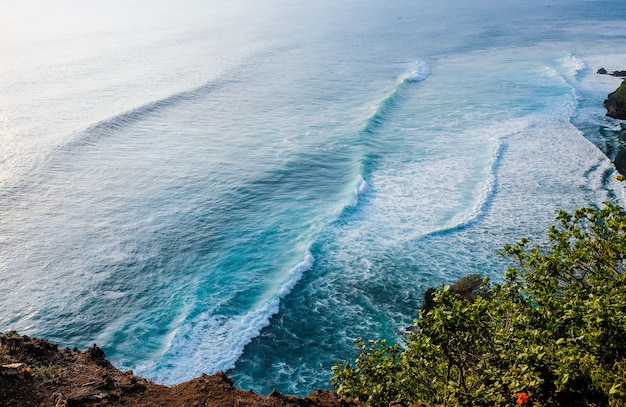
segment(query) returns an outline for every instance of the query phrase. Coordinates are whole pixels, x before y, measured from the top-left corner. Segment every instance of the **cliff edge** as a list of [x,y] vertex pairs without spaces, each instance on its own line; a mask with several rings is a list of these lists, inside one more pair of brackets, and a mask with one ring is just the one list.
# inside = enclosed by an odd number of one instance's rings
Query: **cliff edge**
[[230,406],[299,407],[365,407],[361,403],[338,396],[335,392],[319,390],[303,398],[284,395],[276,391],[266,397],[253,392],[236,389],[232,380],[222,373],[201,376],[175,386],[164,386],[134,375],[132,371],[123,372],[114,367],[105,357],[104,352],[94,344],[85,351],[67,348],[63,349],[45,340],[20,335],[14,332],[0,334],[0,407],[17,406],[25,407],[36,406],[64,407],[103,406],[165,406],[169,407],[196,406],[221,407]]

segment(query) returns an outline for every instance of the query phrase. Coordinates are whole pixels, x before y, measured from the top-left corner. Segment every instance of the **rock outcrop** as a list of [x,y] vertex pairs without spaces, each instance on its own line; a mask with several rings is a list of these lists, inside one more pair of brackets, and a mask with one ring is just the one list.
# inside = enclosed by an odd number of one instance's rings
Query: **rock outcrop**
[[625,70],[617,71],[613,71],[609,73],[605,68],[600,68],[599,70],[598,68],[597,74],[604,74],[619,77],[626,77],[626,72]]
[[606,107],[607,111],[607,116],[617,119],[622,120],[626,120],[626,80],[624,80],[620,86],[616,91],[609,94],[607,98],[604,102],[604,106]]

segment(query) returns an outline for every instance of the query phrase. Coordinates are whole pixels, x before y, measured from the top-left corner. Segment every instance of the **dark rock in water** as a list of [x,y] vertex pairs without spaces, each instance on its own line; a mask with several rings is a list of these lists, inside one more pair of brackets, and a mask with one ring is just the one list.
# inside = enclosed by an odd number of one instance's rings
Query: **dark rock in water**
[[[486,298],[488,295],[486,288],[485,282],[479,274],[470,274],[460,278],[448,288],[450,292],[469,302],[473,302],[479,296]],[[424,294],[423,304],[422,302],[421,312],[425,314],[433,309],[438,305],[435,301],[435,296],[438,290],[433,287],[429,287]],[[407,335],[416,333],[420,330],[418,326],[405,326],[396,328],[396,332],[400,334]]]
[[603,67],[597,70],[597,74],[606,74],[617,77],[626,77],[626,71],[624,70],[618,71],[614,71],[610,73],[604,68]]
[[421,311],[426,312],[427,312],[435,308],[434,296],[435,296],[437,290],[433,287],[429,287],[426,291],[424,295],[424,298],[422,306]]
[[419,332],[420,330],[421,329],[417,326],[415,325],[411,325],[409,326],[397,327],[396,326],[395,331],[397,334],[407,336],[411,334],[415,334]]
[[[460,278],[449,287],[450,292],[455,294],[463,298],[469,302],[473,302],[478,296],[486,296],[487,293],[483,284],[484,282],[482,278],[479,274],[470,274]],[[424,295],[424,300],[422,306],[421,311],[425,313],[435,308],[436,304],[434,298],[438,290],[429,286]]]
[[607,110],[607,116],[617,119],[622,120],[626,120],[626,79],[616,91],[609,94],[607,99],[603,102]]

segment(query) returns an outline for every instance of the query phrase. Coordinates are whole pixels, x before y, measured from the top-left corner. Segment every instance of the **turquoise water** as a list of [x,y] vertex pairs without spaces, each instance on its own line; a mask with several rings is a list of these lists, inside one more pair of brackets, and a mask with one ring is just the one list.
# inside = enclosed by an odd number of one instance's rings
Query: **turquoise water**
[[307,5],[282,1],[184,2],[175,6],[165,2],[111,2],[97,7],[66,0],[54,4],[6,1],[0,7],[0,168],[0,329],[42,336],[68,346],[86,347],[96,342],[116,365],[164,383],[178,383],[205,372],[227,371],[240,388],[301,394],[329,387],[330,367],[338,360],[354,359],[353,337],[398,339],[398,329],[413,322],[426,289],[477,272],[498,279],[508,263],[494,254],[505,244],[525,236],[540,239],[558,211],[609,200],[624,204],[624,187],[613,179],[615,140],[605,135],[620,129],[619,122],[604,117],[603,99],[620,84],[620,79],[594,74],[598,68],[625,69],[626,7],[619,1],[520,1],[468,3],[457,1],[317,2]]

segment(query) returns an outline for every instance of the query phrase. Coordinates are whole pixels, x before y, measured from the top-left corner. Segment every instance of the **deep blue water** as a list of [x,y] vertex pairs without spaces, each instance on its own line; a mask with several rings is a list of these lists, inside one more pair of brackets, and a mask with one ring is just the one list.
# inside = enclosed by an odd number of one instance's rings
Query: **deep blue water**
[[398,339],[397,329],[413,323],[425,290],[475,272],[498,279],[508,263],[496,254],[503,245],[525,236],[541,240],[558,211],[610,200],[624,204],[624,186],[613,179],[620,123],[604,116],[603,99],[620,84],[620,79],[596,74],[597,68],[626,69],[626,5],[622,1],[584,0],[481,2],[407,0],[297,3],[284,1],[185,2],[111,2],[96,6],[65,0],[54,4],[8,0],[0,6],[0,269],[0,329],[41,336],[68,346],[86,347],[96,342],[116,365],[171,385],[205,372],[228,371],[240,388],[301,394],[329,387],[330,367],[338,360],[354,359],[354,337]]

